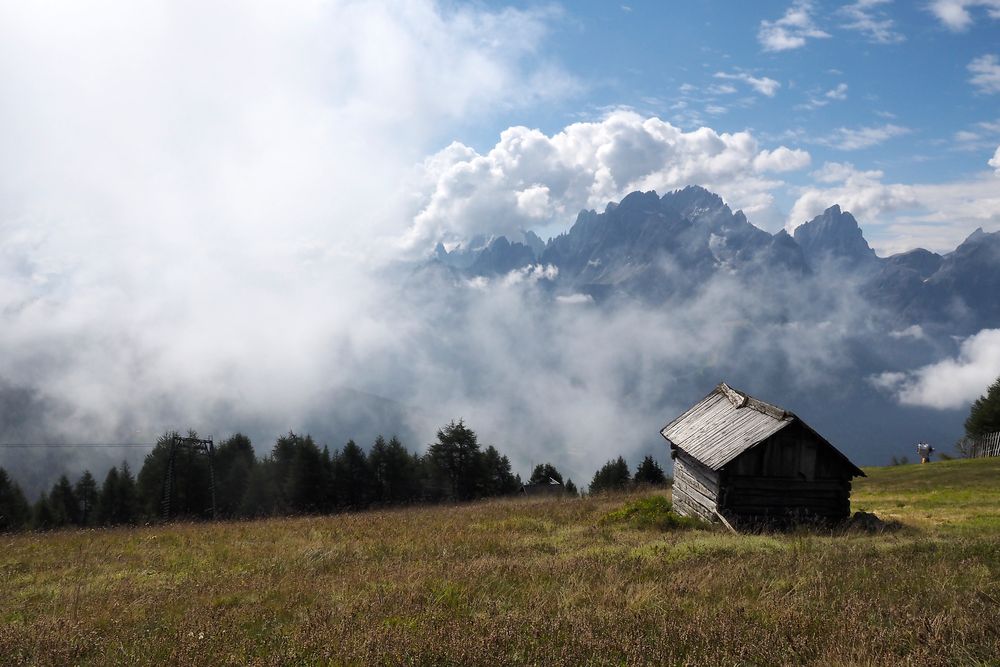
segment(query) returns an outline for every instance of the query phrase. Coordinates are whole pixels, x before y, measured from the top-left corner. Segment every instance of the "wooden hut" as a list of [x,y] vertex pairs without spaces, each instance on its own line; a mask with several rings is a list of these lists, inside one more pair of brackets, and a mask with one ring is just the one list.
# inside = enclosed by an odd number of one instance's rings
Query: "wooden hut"
[[849,517],[851,480],[865,474],[832,445],[793,413],[754,398],[722,383],[703,399],[663,428],[660,432],[669,443],[674,464],[673,505],[678,513],[734,526],[816,519],[833,522]]
[[550,478],[550,482],[527,483],[522,485],[520,493],[527,496],[559,496],[565,494],[565,487],[560,483]]

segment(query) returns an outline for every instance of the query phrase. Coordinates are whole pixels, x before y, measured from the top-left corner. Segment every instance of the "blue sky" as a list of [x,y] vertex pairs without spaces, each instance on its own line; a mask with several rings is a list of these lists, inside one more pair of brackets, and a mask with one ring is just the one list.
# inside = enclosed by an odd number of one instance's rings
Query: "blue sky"
[[[584,2],[561,5],[516,3],[521,10],[539,13],[547,31],[530,58],[558,70],[567,82],[565,94],[490,117],[491,122],[453,129],[455,139],[485,154],[507,125],[524,125],[552,135],[573,122],[599,119],[610,110],[627,108],[689,131],[705,125],[722,134],[749,130],[764,148],[781,145],[809,152],[810,167],[783,173],[782,185],[771,189],[775,207],[750,218],[772,230],[802,222],[789,217],[802,189],[818,188],[815,173],[826,164],[851,165],[859,172],[882,172],[865,180],[882,188],[940,185],[939,191],[921,192],[901,204],[857,206],[871,241],[888,252],[922,244],[946,251],[977,226],[998,228],[997,205],[984,210],[984,198],[1000,197],[1000,181],[981,180],[992,172],[990,162],[1000,143],[1000,2],[921,2],[863,1],[859,2]],[[946,226],[949,212],[959,221]]]

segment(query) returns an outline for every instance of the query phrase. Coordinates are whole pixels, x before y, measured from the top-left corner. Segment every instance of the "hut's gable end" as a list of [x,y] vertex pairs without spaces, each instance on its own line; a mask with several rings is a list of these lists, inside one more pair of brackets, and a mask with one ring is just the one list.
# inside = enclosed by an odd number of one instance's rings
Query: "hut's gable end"
[[730,476],[748,476],[791,479],[805,481],[850,478],[857,474],[854,466],[810,429],[804,427],[801,422],[796,421],[744,452],[724,467]]
[[848,517],[851,480],[855,473],[854,466],[810,429],[796,422],[740,455],[721,470],[722,490],[720,497],[720,509],[739,516],[776,516],[799,514],[835,520]]
[[702,519],[709,522],[717,520],[716,515],[720,490],[720,477],[718,472],[711,469],[679,450],[674,460],[674,479],[672,494],[674,508],[679,514]]

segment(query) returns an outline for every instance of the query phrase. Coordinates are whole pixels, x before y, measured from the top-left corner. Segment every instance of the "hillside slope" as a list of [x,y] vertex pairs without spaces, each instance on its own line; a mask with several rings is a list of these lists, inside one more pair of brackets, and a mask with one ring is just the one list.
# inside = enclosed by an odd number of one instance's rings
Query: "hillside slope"
[[1000,653],[1000,459],[872,469],[857,485],[855,505],[905,522],[899,530],[873,534],[857,532],[734,536],[716,529],[669,532],[646,531],[600,520],[640,494],[568,500],[513,500],[313,518],[0,537],[0,663],[342,664],[732,664],[741,663],[988,664]]

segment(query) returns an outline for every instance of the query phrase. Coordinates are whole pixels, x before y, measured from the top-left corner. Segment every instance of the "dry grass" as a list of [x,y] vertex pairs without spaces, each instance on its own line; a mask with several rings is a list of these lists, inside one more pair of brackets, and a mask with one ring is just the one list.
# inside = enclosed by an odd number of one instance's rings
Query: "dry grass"
[[858,483],[854,505],[902,520],[904,529],[884,534],[803,532],[784,535],[733,536],[717,530],[641,530],[628,523],[601,523],[601,518],[637,496],[568,500],[507,500],[452,507],[419,508],[332,517],[89,531],[0,537],[0,663],[83,664],[825,664],[1000,664],[1000,460],[870,470],[871,478]]

